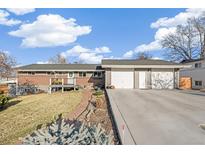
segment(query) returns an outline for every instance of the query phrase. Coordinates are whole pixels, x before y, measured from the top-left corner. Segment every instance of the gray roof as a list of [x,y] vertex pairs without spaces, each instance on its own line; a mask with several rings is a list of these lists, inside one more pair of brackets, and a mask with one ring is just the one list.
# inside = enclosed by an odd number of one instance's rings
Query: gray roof
[[30,64],[32,65],[27,65],[17,68],[19,70],[37,70],[41,71],[44,70],[100,70],[102,69],[101,65],[97,64]]
[[178,65],[178,63],[171,62],[163,60],[145,59],[141,60],[128,60],[130,59],[126,60],[125,59],[121,60],[107,59],[105,59],[103,60],[102,61],[102,65]]

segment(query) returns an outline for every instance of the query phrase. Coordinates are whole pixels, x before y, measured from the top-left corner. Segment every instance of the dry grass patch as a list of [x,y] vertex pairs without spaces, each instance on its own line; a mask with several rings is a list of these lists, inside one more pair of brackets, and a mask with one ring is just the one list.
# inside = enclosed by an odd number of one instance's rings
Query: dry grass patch
[[18,142],[18,138],[26,136],[29,132],[30,133],[37,128],[36,127],[40,124],[45,124],[53,120],[54,116],[59,115],[57,114],[63,113],[63,115],[66,115],[74,109],[80,102],[82,98],[82,92],[76,91],[72,91],[68,92],[61,93],[45,94],[39,94],[35,95],[21,96],[17,98],[11,100],[11,106],[10,106],[6,109],[2,111],[0,111],[0,144],[15,144]]

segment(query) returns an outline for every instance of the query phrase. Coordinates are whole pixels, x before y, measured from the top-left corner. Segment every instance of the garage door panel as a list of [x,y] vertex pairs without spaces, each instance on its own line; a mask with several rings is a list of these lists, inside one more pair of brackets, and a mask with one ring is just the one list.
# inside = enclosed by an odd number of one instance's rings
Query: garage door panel
[[173,72],[152,72],[152,88],[155,89],[173,89],[174,87],[173,85],[174,81]]
[[131,72],[125,71],[127,72],[117,71],[112,71],[111,74],[111,84],[115,86],[115,88],[133,88],[134,86],[134,76],[133,72],[129,71]]

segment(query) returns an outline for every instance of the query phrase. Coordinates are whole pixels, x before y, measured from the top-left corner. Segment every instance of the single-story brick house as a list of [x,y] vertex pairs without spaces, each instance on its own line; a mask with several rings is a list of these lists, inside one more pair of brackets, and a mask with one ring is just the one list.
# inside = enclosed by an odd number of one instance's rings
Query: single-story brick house
[[65,88],[69,88],[74,87],[77,85],[84,87],[99,86],[104,86],[104,71],[101,66],[102,65],[92,64],[32,64],[30,65],[22,66],[17,69],[17,79],[18,85],[30,84],[38,86],[38,88],[42,90],[47,91],[52,87],[62,87],[63,84]]
[[83,87],[88,86],[113,86],[116,88],[128,88],[145,89],[149,88],[158,89],[171,89],[178,88],[179,74],[179,69],[189,67],[188,65],[179,64],[162,60],[116,60],[109,59],[105,60],[102,60],[102,63],[98,65],[99,64],[33,64],[20,67],[17,70],[17,79],[18,85],[29,83],[36,85],[41,89],[46,91],[53,86],[60,85],[58,86],[68,87],[78,85]]

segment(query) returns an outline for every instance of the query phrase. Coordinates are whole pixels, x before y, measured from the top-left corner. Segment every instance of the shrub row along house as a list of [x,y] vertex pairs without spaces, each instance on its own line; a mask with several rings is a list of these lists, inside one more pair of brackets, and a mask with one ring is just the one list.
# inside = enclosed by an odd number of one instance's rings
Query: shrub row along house
[[40,89],[44,91],[50,91],[54,88],[58,87],[62,89],[62,91],[67,88],[75,88],[76,86],[85,87],[95,87],[93,86],[104,87],[113,86],[116,88],[128,88],[145,89],[149,88],[156,89],[171,89],[178,88],[179,84],[179,70],[189,66],[171,62],[160,60],[117,60],[107,59],[102,61],[101,65],[93,64],[33,64],[20,67],[17,70],[17,85],[22,85],[31,84],[36,86]]

